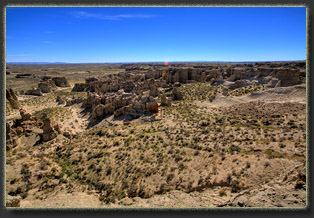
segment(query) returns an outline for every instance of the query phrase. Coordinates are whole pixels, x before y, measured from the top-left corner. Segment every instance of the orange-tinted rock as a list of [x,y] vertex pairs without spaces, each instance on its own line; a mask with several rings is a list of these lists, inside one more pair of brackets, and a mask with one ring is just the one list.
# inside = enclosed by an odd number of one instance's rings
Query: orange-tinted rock
[[154,103],[148,103],[147,108],[150,112],[153,112],[158,113],[158,103],[156,102],[152,102]]

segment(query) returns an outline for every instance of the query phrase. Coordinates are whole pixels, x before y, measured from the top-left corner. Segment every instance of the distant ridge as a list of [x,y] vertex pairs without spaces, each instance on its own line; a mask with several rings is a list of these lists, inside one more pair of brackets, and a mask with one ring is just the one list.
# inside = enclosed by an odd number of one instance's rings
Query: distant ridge
[[70,63],[62,62],[6,62],[6,64],[68,64]]
[[[38,64],[38,65],[43,64],[136,64],[155,63],[165,63],[162,61],[147,61],[143,62],[101,62],[87,63],[89,62],[83,63],[78,63],[58,62],[6,62],[6,64],[31,64],[35,65]],[[269,62],[294,62],[307,61],[305,60],[289,60],[269,61],[205,61],[199,60],[201,61],[168,61],[168,63],[244,63],[242,64],[249,63],[264,63]]]

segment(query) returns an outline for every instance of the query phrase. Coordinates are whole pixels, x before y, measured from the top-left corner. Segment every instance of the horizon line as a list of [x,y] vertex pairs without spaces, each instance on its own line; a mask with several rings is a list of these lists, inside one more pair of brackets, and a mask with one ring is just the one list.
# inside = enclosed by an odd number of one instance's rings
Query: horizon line
[[242,63],[265,62],[291,62],[306,61],[306,59],[304,60],[267,60],[263,61],[259,60],[249,61],[244,60],[240,61],[218,61],[220,60],[214,61],[201,61],[203,60],[197,61],[123,61],[103,62],[61,62],[37,61],[26,61],[28,62],[22,61],[14,61],[6,62],[6,64],[18,63],[21,64],[29,64],[34,63],[41,64],[111,64],[116,63],[114,64],[123,63],[132,63],[136,64],[137,63],[166,63],[164,62],[173,63]]

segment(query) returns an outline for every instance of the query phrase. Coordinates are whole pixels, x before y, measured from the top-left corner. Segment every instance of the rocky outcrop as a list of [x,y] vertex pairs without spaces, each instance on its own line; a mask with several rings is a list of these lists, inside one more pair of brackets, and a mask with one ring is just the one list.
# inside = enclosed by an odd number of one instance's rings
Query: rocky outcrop
[[48,81],[50,80],[56,85],[54,86],[63,87],[70,87],[70,86],[66,78],[64,77],[57,77],[45,76],[42,78],[42,82]]
[[[173,100],[183,100],[183,93],[178,89],[182,83],[203,82],[209,82],[213,85],[223,84],[225,89],[236,89],[245,86],[263,84],[268,87],[277,87],[287,85],[287,81],[284,77],[291,76],[292,71],[274,68],[268,69],[260,67],[265,65],[260,65],[253,67],[255,65],[244,65],[240,64],[229,66],[206,66],[195,68],[191,67],[187,68],[177,67],[157,69],[151,68],[146,72],[142,71],[131,71],[127,73],[122,73],[107,75],[101,78],[87,78],[85,83],[75,84],[73,91],[87,91],[88,95],[82,106],[87,109],[90,109],[92,113],[92,122],[96,120],[112,114],[116,117],[124,115],[134,117],[138,117],[146,113],[151,113],[157,111],[157,106],[155,102],[154,97],[160,96],[161,106],[168,106],[171,104],[168,98],[164,95],[160,95],[160,88],[166,88],[164,93],[169,93]],[[74,104],[73,100],[67,100],[67,106]],[[292,79],[292,84],[300,82],[300,80]],[[211,95],[210,101],[215,100],[215,95]],[[296,72],[295,78],[302,76]],[[227,91],[224,91],[224,95],[227,95]]]
[[39,88],[32,88],[32,89],[27,91],[25,94],[28,95],[42,96],[43,94]]
[[61,87],[70,87],[70,85],[66,78],[64,77],[53,77],[52,79],[54,82],[56,86]]
[[83,107],[91,109],[92,113],[91,114],[91,122],[104,118],[105,116],[113,114],[115,118],[123,115],[132,117],[134,118],[139,117],[146,113],[158,112],[158,105],[153,96],[147,95],[137,95],[134,93],[128,93],[121,89],[114,93],[111,92],[100,94],[89,92],[87,98],[83,104]]
[[114,111],[114,106],[113,108],[112,104],[107,104],[106,106],[102,104],[98,104],[98,106],[97,104],[92,112],[92,119],[101,118],[105,116],[110,113],[113,113]]
[[20,114],[22,121],[30,120],[32,117],[30,113],[26,112],[26,110],[22,108],[21,108],[19,112],[20,112]]
[[73,88],[72,91],[73,92],[82,92],[86,91],[87,87],[87,84],[83,83],[76,83]]
[[18,109],[19,108],[19,104],[18,99],[14,92],[11,88],[7,88],[6,91],[6,99],[9,105],[7,107],[9,106],[14,109]]
[[40,89],[42,93],[50,93],[52,91],[56,90],[56,85],[54,81],[50,79],[49,79],[45,81],[41,81],[38,85],[39,90]]
[[38,119],[27,112],[22,108],[20,110],[20,114],[21,118],[13,120],[13,124],[11,121],[11,123],[7,122],[6,125],[6,146],[7,150],[9,150],[22,143],[23,144],[32,145],[36,143],[40,138],[37,131],[42,125],[41,121],[38,120]]
[[301,83],[300,72],[300,70],[290,69],[276,69],[269,75],[276,78],[281,81],[281,82],[280,86],[284,87],[289,86],[296,85]]
[[48,117],[46,113],[44,114],[43,115],[41,119],[43,122],[43,141],[49,141],[57,137],[58,133],[55,129],[55,128],[52,127],[51,124],[50,118]]

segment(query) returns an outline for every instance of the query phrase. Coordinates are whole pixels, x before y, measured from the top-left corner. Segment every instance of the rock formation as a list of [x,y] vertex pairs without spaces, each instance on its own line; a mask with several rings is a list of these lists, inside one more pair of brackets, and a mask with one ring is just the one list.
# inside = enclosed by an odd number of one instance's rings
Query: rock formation
[[54,81],[50,79],[43,81],[41,81],[38,85],[38,89],[40,89],[42,93],[50,93],[52,91],[56,90],[56,85]]
[[11,88],[7,88],[6,91],[6,106],[9,110],[10,107],[14,109],[18,109],[19,108],[19,104],[18,99],[14,92]]
[[86,91],[87,85],[88,84],[82,83],[76,83],[73,88],[72,91],[73,92],[82,92]]
[[[7,150],[9,150],[21,143],[35,144],[40,138],[37,133],[33,132],[34,128],[40,128],[42,124],[38,119],[27,112],[22,108],[20,110],[20,114],[21,118],[13,120],[13,123],[6,122],[6,146]],[[24,141],[19,140],[20,136],[24,136]]]
[[53,77],[52,79],[54,82],[56,86],[61,87],[70,87],[70,85],[65,77]]
[[[235,89],[251,85],[264,85],[267,87],[277,87],[295,84],[302,82],[302,75],[299,71],[285,68],[265,68],[264,65],[252,65],[236,65],[231,67],[226,65],[217,66],[189,67],[190,68],[178,67],[150,69],[146,71],[142,70],[130,70],[126,73],[122,73],[107,75],[101,78],[90,77],[85,80],[85,83],[77,83],[71,91],[85,91],[89,94],[87,98],[83,103],[83,107],[91,110],[92,122],[112,114],[116,117],[122,116],[139,117],[145,113],[158,111],[155,98],[161,94],[159,88],[167,88],[166,93],[172,90],[172,100],[183,100],[183,93],[178,89],[182,83],[203,82],[208,82],[212,85],[216,85],[223,84],[225,89]],[[171,104],[169,100],[164,94],[160,96],[161,106],[168,106]],[[69,106],[76,102],[72,100],[67,100],[65,105]],[[210,101],[215,100],[215,95],[211,95]],[[223,94],[227,95],[226,90]]]
[[57,137],[58,133],[51,125],[50,119],[47,115],[46,113],[44,114],[43,115],[41,119],[43,122],[43,141],[49,141]]
[[30,120],[32,118],[31,114],[27,113],[25,109],[22,108],[19,110],[22,121]]

